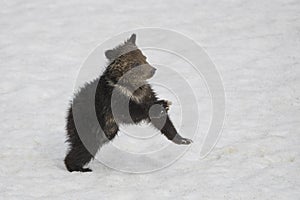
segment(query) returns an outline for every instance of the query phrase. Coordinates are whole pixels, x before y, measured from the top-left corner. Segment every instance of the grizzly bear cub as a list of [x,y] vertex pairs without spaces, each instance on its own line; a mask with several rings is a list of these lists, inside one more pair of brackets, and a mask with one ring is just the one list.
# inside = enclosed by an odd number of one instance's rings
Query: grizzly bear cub
[[156,69],[147,62],[145,57],[136,45],[136,35],[132,34],[130,38],[122,44],[111,50],[105,51],[105,56],[110,61],[102,76],[83,86],[75,95],[68,111],[66,128],[67,132],[67,141],[70,147],[64,161],[67,169],[71,172],[73,171],[88,172],[93,170],[84,167],[94,157],[100,147],[115,137],[119,130],[119,124],[123,123],[128,124],[136,124],[144,120],[150,123],[171,141],[177,144],[190,144],[192,140],[182,137],[178,134],[167,113],[169,108],[170,102],[165,100],[159,100],[152,88],[146,81],[155,74]]

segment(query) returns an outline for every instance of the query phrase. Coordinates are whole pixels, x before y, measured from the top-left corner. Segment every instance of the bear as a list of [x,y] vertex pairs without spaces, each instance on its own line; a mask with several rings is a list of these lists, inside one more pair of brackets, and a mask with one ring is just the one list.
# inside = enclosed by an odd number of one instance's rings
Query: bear
[[108,64],[101,76],[92,81],[87,83],[76,92],[69,106],[66,119],[67,142],[69,146],[67,154],[64,160],[65,165],[68,171],[91,172],[90,168],[85,167],[94,157],[99,149],[105,144],[113,140],[118,133],[120,124],[137,124],[142,121],[150,123],[171,141],[177,144],[189,145],[192,140],[179,135],[172,122],[168,114],[169,108],[172,102],[165,100],[160,100],[147,80],[154,76],[156,69],[148,63],[146,57],[136,45],[136,34],[132,34],[130,38],[118,46],[110,50],[105,51],[105,56],[108,60]]

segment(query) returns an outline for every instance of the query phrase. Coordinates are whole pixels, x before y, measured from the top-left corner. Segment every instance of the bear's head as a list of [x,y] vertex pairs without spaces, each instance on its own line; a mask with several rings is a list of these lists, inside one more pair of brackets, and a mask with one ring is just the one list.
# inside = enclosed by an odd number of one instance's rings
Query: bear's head
[[143,54],[141,50],[137,47],[136,42],[136,34],[132,34],[130,38],[122,44],[114,48],[115,49],[107,50],[105,53],[106,58],[108,59],[110,63],[106,70],[111,80],[115,83],[122,81],[132,85],[136,84],[140,84],[144,82],[155,74],[156,69],[149,64],[146,59],[148,59]]

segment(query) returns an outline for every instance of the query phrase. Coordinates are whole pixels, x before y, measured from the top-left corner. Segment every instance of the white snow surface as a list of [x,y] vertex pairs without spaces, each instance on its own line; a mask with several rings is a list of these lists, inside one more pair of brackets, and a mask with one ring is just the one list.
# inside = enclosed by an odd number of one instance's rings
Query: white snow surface
[[[252,0],[233,0],[227,1],[219,0],[201,1],[184,0],[146,1],[86,0],[43,1],[33,0],[2,0],[0,14],[0,109],[1,113],[0,136],[0,199],[177,199],[282,199],[295,200],[300,198],[300,53],[300,0]],[[65,169],[63,161],[67,147],[65,143],[65,120],[66,112],[80,66],[89,53],[101,42],[120,32],[143,27],[158,27],[176,30],[192,38],[204,48],[219,71],[223,81],[226,95],[226,119],[220,139],[213,151],[204,159],[199,158],[197,146],[201,143],[196,139],[184,156],[170,166],[155,172],[143,174],[130,174],[117,171],[94,162],[90,163],[93,173],[70,173]],[[113,159],[120,160],[120,165],[127,161],[112,155]],[[116,139],[116,143],[125,144],[121,136]],[[204,109],[201,115],[208,116],[210,111]],[[166,144],[170,144],[162,135],[160,140]],[[198,103],[205,107],[206,100]]]

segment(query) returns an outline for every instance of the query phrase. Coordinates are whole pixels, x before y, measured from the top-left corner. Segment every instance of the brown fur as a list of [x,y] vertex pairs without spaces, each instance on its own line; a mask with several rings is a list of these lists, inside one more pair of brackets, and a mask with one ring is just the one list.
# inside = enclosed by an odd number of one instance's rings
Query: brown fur
[[[190,139],[183,138],[178,134],[167,113],[170,103],[165,100],[159,100],[149,84],[147,83],[147,79],[151,78],[154,74],[156,69],[149,64],[143,54],[135,44],[136,37],[134,33],[124,44],[120,45],[114,49],[106,51],[105,54],[110,63],[104,72],[99,78],[85,85],[75,96],[70,106],[67,118],[67,135],[70,148],[65,159],[65,165],[70,172],[75,171],[87,172],[92,170],[84,167],[95,155],[100,147],[115,137],[118,132],[120,123],[136,124],[144,120],[151,123],[155,127],[159,129],[167,138],[177,144],[188,144],[192,142]],[[149,112],[154,105],[158,105],[152,110],[150,115]]]

